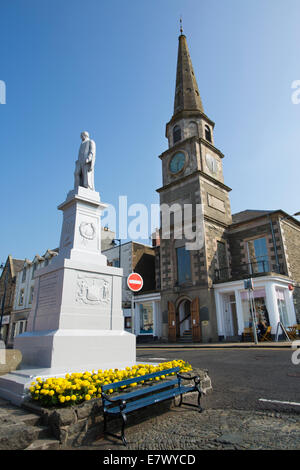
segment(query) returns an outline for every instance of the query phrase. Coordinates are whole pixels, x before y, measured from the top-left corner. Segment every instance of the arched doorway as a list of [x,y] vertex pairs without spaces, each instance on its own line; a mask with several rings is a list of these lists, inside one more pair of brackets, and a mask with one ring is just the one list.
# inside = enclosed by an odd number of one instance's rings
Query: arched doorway
[[191,301],[188,299],[183,299],[179,304],[177,310],[177,337],[182,338],[186,338],[191,337],[192,333],[191,312]]
[[176,303],[168,300],[168,338],[170,342],[183,341],[181,340],[190,341],[201,341],[200,315],[199,306],[199,297],[196,297],[192,300],[186,297],[178,299]]

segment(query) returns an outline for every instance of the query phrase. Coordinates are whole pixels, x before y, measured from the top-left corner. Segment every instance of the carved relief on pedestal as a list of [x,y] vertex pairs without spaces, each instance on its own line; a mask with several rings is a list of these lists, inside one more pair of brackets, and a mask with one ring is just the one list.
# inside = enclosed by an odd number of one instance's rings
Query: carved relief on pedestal
[[108,281],[104,278],[96,275],[88,274],[78,274],[77,278],[76,291],[76,301],[80,303],[84,303],[90,305],[98,305],[102,303],[108,304],[111,300],[110,289],[110,285]]
[[79,227],[79,231],[82,238],[82,242],[84,245],[89,241],[93,240],[95,238],[96,234],[96,229],[94,224],[90,222],[82,222]]

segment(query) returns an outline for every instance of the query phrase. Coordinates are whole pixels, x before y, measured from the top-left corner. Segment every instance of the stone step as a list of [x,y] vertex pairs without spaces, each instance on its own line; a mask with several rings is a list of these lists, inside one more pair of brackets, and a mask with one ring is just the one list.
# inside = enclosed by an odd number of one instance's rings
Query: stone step
[[47,427],[38,426],[34,426],[30,424],[25,423],[21,421],[17,422],[13,422],[9,421],[0,423],[0,450],[22,450],[28,447],[30,444],[38,439],[46,438],[49,437],[49,431]]
[[193,341],[192,338],[192,336],[188,337],[182,337],[178,338],[178,342],[183,343],[189,343]]
[[53,438],[52,439],[48,438],[50,439],[40,439],[36,440],[33,442],[27,447],[23,450],[58,450],[60,447],[60,442],[57,440]]
[[21,412],[23,411],[21,410],[12,410],[8,411],[1,409],[0,410],[0,428],[2,424],[12,423],[11,424],[15,423],[19,423],[21,422],[25,424],[35,426],[41,423],[41,417],[36,415],[37,414]]

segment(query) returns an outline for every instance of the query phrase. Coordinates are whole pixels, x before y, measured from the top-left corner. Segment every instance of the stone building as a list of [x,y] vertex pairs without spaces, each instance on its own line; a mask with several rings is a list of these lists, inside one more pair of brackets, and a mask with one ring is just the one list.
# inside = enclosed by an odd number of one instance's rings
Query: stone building
[[14,297],[12,308],[7,341],[8,347],[13,347],[14,338],[18,335],[26,331],[27,322],[32,305],[34,293],[34,285],[35,281],[34,277],[37,270],[51,263],[52,259],[58,254],[58,249],[53,250],[47,250],[43,256],[37,254],[32,261],[27,259],[23,260],[16,277]]
[[[254,277],[254,296],[258,312],[267,316],[274,335],[279,320],[286,326],[291,325],[297,321],[295,313],[299,315],[297,302],[300,278],[300,223],[283,211],[260,211],[248,210],[232,216],[229,195],[231,189],[225,184],[223,176],[223,154],[214,144],[214,122],[205,114],[193,68],[185,36],[181,33],[179,40],[174,107],[173,116],[166,126],[166,136],[168,140],[168,149],[161,154],[163,185],[158,190],[162,212],[160,235],[160,247],[157,256],[160,267],[159,280],[160,288],[159,299],[161,315],[159,320],[161,337],[173,342],[187,337],[192,341],[208,342],[241,337],[245,327],[249,326],[249,304],[244,285],[244,278]],[[184,222],[186,207],[190,207],[189,228]],[[198,240],[197,245],[190,242],[191,230]]]
[[[141,333],[139,325],[133,324],[132,321],[132,315],[136,297],[127,286],[127,277],[133,272],[139,273],[143,279],[143,286],[141,293],[151,292],[155,290],[155,263],[156,259],[155,254],[155,249],[148,245],[130,241],[126,243],[111,247],[111,248],[102,252],[107,258],[108,265],[124,268],[123,269],[122,305],[124,317],[124,326],[126,330],[135,332],[134,333],[139,337]],[[148,329],[149,335],[153,333],[153,322],[149,321],[148,324]]]
[[252,277],[254,285],[253,292],[257,316],[261,318],[272,327],[272,334],[276,333],[278,321],[287,327],[300,322],[299,286],[300,276],[300,261],[299,257],[300,237],[300,223],[293,217],[281,210],[270,211],[258,210],[247,210],[232,216],[233,221],[227,231],[227,242],[229,246],[229,256],[223,265],[219,264],[218,259],[215,260],[214,286],[218,324],[218,334],[220,339],[236,339],[242,336],[244,328],[251,325],[248,294],[245,290],[243,282],[245,278]]
[[6,344],[9,336],[9,327],[13,308],[13,304],[15,293],[16,283],[16,279],[18,272],[23,268],[24,260],[15,259],[10,255],[9,255],[3,268],[2,273],[0,279],[0,304],[1,326],[1,338]]

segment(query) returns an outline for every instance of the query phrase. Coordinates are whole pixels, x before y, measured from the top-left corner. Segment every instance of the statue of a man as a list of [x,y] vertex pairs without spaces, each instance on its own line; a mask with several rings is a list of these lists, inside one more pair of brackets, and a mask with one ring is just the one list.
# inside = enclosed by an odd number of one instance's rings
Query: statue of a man
[[81,133],[81,138],[82,142],[79,149],[78,159],[76,162],[75,172],[74,175],[75,179],[74,184],[75,190],[80,186],[93,190],[95,190],[94,183],[94,169],[96,153],[96,146],[94,141],[89,138],[89,133],[85,131]]

